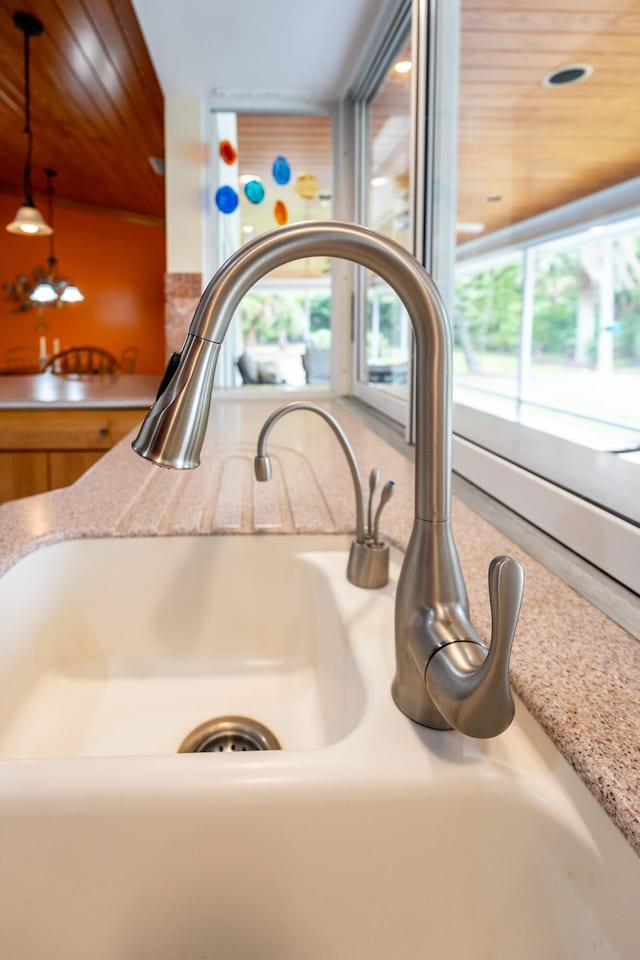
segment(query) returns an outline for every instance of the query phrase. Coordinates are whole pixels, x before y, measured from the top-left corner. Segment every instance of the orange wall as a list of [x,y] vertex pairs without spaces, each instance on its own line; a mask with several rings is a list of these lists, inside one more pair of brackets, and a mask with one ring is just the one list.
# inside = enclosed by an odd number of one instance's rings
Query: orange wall
[[[4,295],[0,300],[0,368],[5,367],[6,349],[15,345],[37,348],[41,334],[46,336],[49,354],[55,337],[62,347],[93,345],[102,347],[118,357],[124,348],[134,346],[139,350],[135,373],[161,373],[164,368],[164,300],[165,232],[163,226],[148,226],[101,214],[61,207],[55,207],[55,254],[58,260],[58,274],[73,280],[84,293],[85,302],[57,307],[46,307],[41,311],[45,329],[37,329],[38,310],[14,312],[17,304],[8,300],[4,285],[15,281],[19,274],[31,275],[36,266],[45,267],[49,251],[49,238],[30,238],[9,234],[3,227],[13,219],[20,204],[20,197],[0,194],[0,282]],[[46,203],[39,207],[46,216]]]

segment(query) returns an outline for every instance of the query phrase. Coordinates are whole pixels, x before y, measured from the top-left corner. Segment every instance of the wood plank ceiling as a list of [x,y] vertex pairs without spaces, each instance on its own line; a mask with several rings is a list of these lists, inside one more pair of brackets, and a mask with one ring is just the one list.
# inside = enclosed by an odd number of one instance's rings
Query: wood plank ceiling
[[[461,0],[460,85],[459,93],[457,223],[482,225],[487,234],[613,185],[640,175],[640,111],[637,104],[640,87],[640,0]],[[393,119],[407,114],[408,97],[402,85],[388,82],[376,105],[374,137]],[[543,85],[543,79],[550,71],[575,63],[589,63],[593,69],[591,76],[572,85],[553,87]],[[391,160],[410,155],[408,143],[398,143],[396,151],[382,150]],[[474,234],[458,232],[458,243],[470,239]]]
[[44,34],[30,39],[31,81],[31,125],[33,133],[33,182],[36,199],[46,190],[46,166],[59,172],[55,182],[56,202],[103,208],[139,217],[164,218],[164,180],[151,167],[148,157],[163,157],[163,97],[138,23],[129,0],[0,0],[0,118],[1,140],[0,189],[19,194],[26,148],[24,128],[24,83],[23,34],[13,25],[13,14],[18,10],[33,14],[44,24]]
[[[458,221],[483,223],[486,233],[639,174],[640,114],[636,103],[640,80],[640,0],[462,0],[461,75],[459,137]],[[46,33],[31,40],[32,124],[34,135],[33,177],[36,192],[45,190],[44,167],[57,168],[56,196],[71,202],[158,218],[163,215],[163,178],[154,173],[147,158],[163,156],[162,95],[142,35],[129,0],[0,0],[0,103],[1,145],[0,188],[19,193],[25,151],[22,35],[11,22],[16,8],[40,17]],[[328,127],[311,119],[301,135],[296,167],[317,172],[320,154],[328,155]],[[270,168],[275,140],[254,126],[255,145],[243,137],[243,167],[253,173]],[[555,88],[542,86],[543,75],[566,64],[586,62],[594,67],[592,76],[574,85]],[[322,187],[330,176],[321,170]]]
[[[636,0],[462,0],[461,75],[459,122],[458,221],[482,223],[487,233],[640,175],[640,111],[637,104],[640,87],[640,2]],[[591,76],[572,85],[553,87],[542,85],[545,75],[565,65],[585,63],[594,67]]]

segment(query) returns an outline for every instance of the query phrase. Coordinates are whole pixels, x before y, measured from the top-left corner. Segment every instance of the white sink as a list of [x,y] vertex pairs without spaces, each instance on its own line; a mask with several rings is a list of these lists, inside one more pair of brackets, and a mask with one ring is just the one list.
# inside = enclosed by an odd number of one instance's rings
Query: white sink
[[[396,710],[389,691],[393,669],[393,579],[384,591],[362,591],[346,582],[346,541],[329,538],[237,537],[68,544],[41,550],[0,580],[0,607],[3,611],[5,698],[4,744],[25,737],[22,753],[32,757],[46,752],[32,743],[38,724],[61,730],[82,717],[88,730],[75,743],[76,758],[58,744],[49,759],[0,761],[0,886],[3,904],[0,956],[68,960],[295,960],[587,960],[637,960],[640,905],[640,861],[519,702],[513,727],[493,741],[479,741],[417,727]],[[248,713],[276,728],[286,749],[261,753],[175,755],[184,723],[200,723],[204,706],[181,692],[183,683],[196,692],[203,677],[241,697],[243,683],[254,691],[247,700],[224,702],[224,710]],[[223,643],[211,609],[233,599],[236,579],[261,598],[260,610],[238,609],[227,618],[235,640]],[[116,703],[126,704],[130,684],[146,718],[139,730],[133,707],[122,707],[119,726],[100,718],[112,684]],[[201,571],[221,548],[221,592]],[[274,679],[282,704],[256,682],[265,674]],[[288,681],[296,675],[307,696],[288,695]],[[62,675],[69,698],[51,693]],[[158,724],[164,735],[151,745],[147,739]],[[181,619],[175,602],[193,611]],[[162,712],[177,714],[163,726]],[[208,700],[206,717],[219,709]]]
[[0,650],[0,757],[13,758],[174,754],[187,734],[202,723],[222,715],[250,715],[268,726],[285,749],[323,747],[349,734],[364,713],[364,689],[346,638],[346,630],[322,574],[306,556],[346,547],[347,539],[331,537],[304,538],[219,536],[72,541],[51,546],[22,559],[0,582],[0,602],[7,641]]

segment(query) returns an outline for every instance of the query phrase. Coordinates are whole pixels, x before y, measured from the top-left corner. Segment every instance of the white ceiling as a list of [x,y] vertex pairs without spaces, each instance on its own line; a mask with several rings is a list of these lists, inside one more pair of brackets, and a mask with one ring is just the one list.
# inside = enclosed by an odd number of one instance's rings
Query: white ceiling
[[251,107],[261,109],[326,107],[340,98],[372,49],[372,42],[399,4],[397,0],[215,0],[132,0],[164,94],[169,97],[210,97],[213,105],[230,109]]

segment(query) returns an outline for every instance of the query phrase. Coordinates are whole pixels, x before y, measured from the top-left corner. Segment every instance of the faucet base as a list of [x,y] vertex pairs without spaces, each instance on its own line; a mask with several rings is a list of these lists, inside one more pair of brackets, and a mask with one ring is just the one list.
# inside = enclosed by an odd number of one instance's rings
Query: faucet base
[[375,544],[370,542],[361,542],[354,541],[351,546],[347,568],[347,578],[349,582],[359,587],[369,589],[375,589],[383,587],[389,582],[389,561],[390,553],[388,544],[384,543]]
[[391,691],[394,702],[400,711],[412,721],[429,728],[439,730],[449,730],[454,729],[440,713],[433,704],[425,702],[424,681],[420,681],[420,694],[413,697],[407,696],[407,687],[396,675],[392,684]]
[[398,708],[412,720],[424,726],[442,730],[452,729],[452,725],[438,709],[428,688],[426,680],[427,670],[432,657],[442,648],[461,641],[479,641],[469,621],[467,596],[450,522],[432,522],[416,518],[405,556],[397,588],[395,625],[396,639],[396,670],[392,688],[392,696]]

